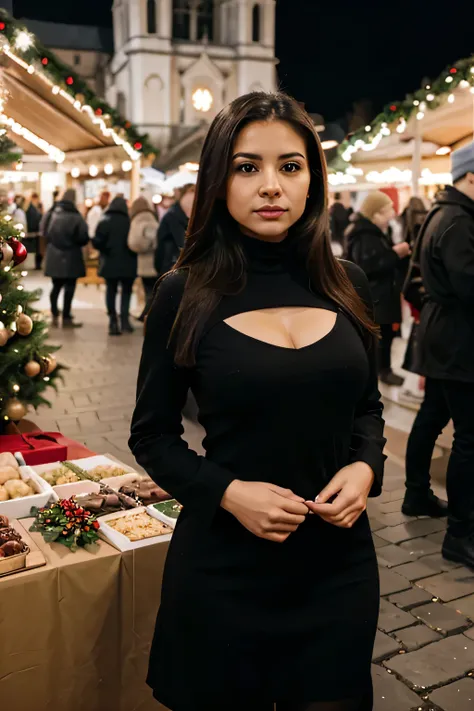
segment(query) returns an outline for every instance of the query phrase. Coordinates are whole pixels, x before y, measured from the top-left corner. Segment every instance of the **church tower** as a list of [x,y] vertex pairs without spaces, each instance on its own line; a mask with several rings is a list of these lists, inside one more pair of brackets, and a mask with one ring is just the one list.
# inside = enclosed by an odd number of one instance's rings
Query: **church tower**
[[228,102],[240,95],[255,90],[274,91],[276,79],[274,48],[275,0],[114,0],[113,11],[115,54],[111,63],[107,85],[107,98],[143,131],[147,133],[163,154],[178,155],[181,143],[190,142],[193,133],[204,135],[206,126]]

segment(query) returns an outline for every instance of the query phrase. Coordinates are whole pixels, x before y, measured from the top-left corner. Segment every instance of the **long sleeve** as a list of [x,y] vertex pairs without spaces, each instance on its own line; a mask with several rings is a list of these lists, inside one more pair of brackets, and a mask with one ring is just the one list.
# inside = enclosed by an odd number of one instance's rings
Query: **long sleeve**
[[441,251],[443,260],[449,275],[450,284],[458,299],[471,310],[474,308],[474,232],[472,218],[466,216],[457,220],[444,234],[441,241]]
[[75,236],[75,240],[78,246],[82,247],[86,246],[89,242],[89,235],[88,228],[86,222],[81,215],[79,215],[78,224]]
[[133,415],[129,445],[137,461],[157,483],[187,508],[213,514],[219,506],[226,489],[236,476],[192,451],[183,439],[182,410],[186,401],[192,370],[175,366],[172,345],[168,345],[169,337],[179,306],[184,288],[185,276],[176,272],[164,279],[160,285],[147,319],[145,336],[138,378],[136,407]]
[[157,246],[155,254],[155,269],[159,275],[166,274],[175,264],[179,255],[179,250],[174,239],[170,223],[172,218],[168,213],[163,218],[159,226],[157,234]]
[[[377,356],[375,339],[367,351],[369,366],[369,377],[365,391],[356,408],[353,424],[350,449],[350,462],[362,461],[369,465],[374,472],[375,478],[370,494],[372,497],[380,495],[382,490],[385,456],[383,452],[386,441],[383,435],[384,430],[383,407],[378,385]],[[369,312],[373,311],[370,289],[367,278],[363,272],[353,264],[345,262],[343,265],[357,292],[368,308]]]
[[399,265],[399,258],[394,251],[385,247],[377,236],[369,233],[359,235],[354,241],[352,252],[353,261],[362,269],[369,278],[391,271]]
[[102,253],[107,253],[109,236],[109,221],[106,219],[102,219],[98,224],[96,230],[95,235],[91,241],[93,246],[97,250]]

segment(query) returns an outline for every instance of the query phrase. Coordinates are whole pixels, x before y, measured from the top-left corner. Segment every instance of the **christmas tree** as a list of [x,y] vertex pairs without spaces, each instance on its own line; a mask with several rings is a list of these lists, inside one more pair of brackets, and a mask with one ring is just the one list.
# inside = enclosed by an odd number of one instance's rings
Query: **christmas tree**
[[6,130],[3,128],[0,129],[0,167],[6,167],[17,162],[21,159],[22,154],[13,142],[6,135]]
[[41,290],[30,292],[25,289],[22,282],[27,273],[19,265],[25,260],[27,253],[21,240],[24,235],[21,225],[14,225],[12,218],[3,212],[0,216],[0,432],[4,431],[10,421],[17,422],[25,416],[29,405],[36,409],[41,405],[51,405],[42,395],[49,386],[57,390],[57,379],[61,377],[61,366],[57,365],[54,354],[60,348],[46,344],[47,326],[41,315],[32,305],[41,296]]

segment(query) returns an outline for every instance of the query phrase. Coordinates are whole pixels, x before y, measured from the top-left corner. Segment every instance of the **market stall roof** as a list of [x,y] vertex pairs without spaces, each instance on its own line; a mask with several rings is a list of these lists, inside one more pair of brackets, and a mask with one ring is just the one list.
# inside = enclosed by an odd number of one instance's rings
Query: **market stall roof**
[[48,155],[55,163],[93,163],[96,156],[102,160],[136,161],[143,155],[151,154],[152,149],[145,136],[140,136],[131,124],[120,117],[115,110],[93,94],[89,87],[68,67],[60,62],[53,53],[43,47],[36,37],[0,9],[0,127],[6,128],[9,135],[28,155]]
[[401,102],[388,105],[372,123],[360,129],[346,140],[338,150],[338,158],[331,167],[339,174],[351,174],[351,169],[375,170],[375,165],[390,165],[399,166],[408,162],[415,154],[424,167],[429,160],[439,164],[439,156],[445,156],[472,139],[474,120],[474,56],[460,61],[449,67],[431,84],[427,84],[415,94],[409,95]]

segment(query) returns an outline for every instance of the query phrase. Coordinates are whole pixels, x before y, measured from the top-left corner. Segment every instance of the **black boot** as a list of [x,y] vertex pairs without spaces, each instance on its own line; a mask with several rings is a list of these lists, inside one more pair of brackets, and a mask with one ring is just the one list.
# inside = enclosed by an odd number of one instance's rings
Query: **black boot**
[[109,335],[113,336],[117,336],[121,335],[121,331],[119,327],[118,320],[116,315],[113,315],[109,317]]
[[121,324],[122,332],[127,333],[133,333],[135,329],[134,329],[130,323],[129,319],[129,315],[128,314],[125,316],[121,316]]
[[407,516],[428,516],[434,518],[440,518],[448,516],[448,503],[438,498],[430,489],[426,493],[418,492],[414,492],[407,490],[402,507],[402,513]]
[[396,375],[390,368],[386,370],[380,370],[380,378],[381,382],[387,385],[394,386],[399,386],[403,385],[404,379],[400,376]]
[[72,317],[63,317],[63,320],[62,325],[63,329],[76,329],[81,328],[83,327],[83,323],[75,322]]
[[445,537],[442,549],[442,554],[445,559],[462,564],[466,566],[474,569],[474,534],[464,537],[456,537],[448,532]]

